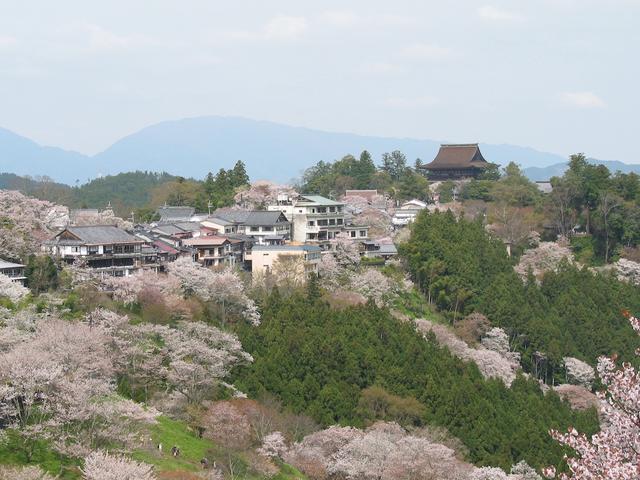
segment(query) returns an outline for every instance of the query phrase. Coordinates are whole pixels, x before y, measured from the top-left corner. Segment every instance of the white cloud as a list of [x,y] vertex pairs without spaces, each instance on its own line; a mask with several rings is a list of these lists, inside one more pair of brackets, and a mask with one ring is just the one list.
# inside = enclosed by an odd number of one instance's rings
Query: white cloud
[[592,92],[585,91],[583,92],[566,92],[561,95],[562,100],[567,104],[581,108],[605,108],[607,105],[605,101]]
[[402,110],[417,110],[432,107],[438,103],[438,99],[430,96],[425,96],[414,98],[400,97],[394,97],[388,98],[383,102],[384,106],[391,108]]
[[385,75],[401,73],[406,70],[401,66],[396,64],[384,62],[373,62],[362,65],[360,69],[363,73]]
[[448,58],[452,55],[452,51],[450,48],[427,44],[414,44],[403,49],[402,54],[403,57],[414,60],[440,60]]
[[18,43],[16,38],[11,36],[6,36],[0,35],[0,50],[12,48],[14,46]]
[[372,17],[371,20],[372,25],[379,27],[405,27],[413,25],[419,24],[418,18],[404,15],[388,14],[380,14]]
[[83,24],[83,29],[88,35],[90,48],[97,50],[109,50],[125,48],[130,45],[130,39],[124,36],[118,35],[98,25],[92,24]]
[[358,24],[360,19],[354,12],[348,11],[328,11],[321,14],[320,18],[322,22],[331,26],[341,28],[347,28],[352,27]]
[[277,15],[268,22],[264,31],[264,36],[268,39],[283,39],[285,40],[297,38],[304,34],[308,29],[308,24],[306,18],[304,17],[281,15]]
[[[129,48],[137,47],[162,46],[162,42],[141,34],[136,33],[125,35],[119,34],[99,25],[91,23],[83,23],[79,25],[79,31],[85,36],[89,51],[109,51],[131,49]],[[74,27],[77,32],[78,27]]]
[[492,6],[486,5],[481,7],[477,10],[478,14],[482,19],[491,21],[506,22],[522,21],[525,18],[520,14],[515,12],[509,11]]

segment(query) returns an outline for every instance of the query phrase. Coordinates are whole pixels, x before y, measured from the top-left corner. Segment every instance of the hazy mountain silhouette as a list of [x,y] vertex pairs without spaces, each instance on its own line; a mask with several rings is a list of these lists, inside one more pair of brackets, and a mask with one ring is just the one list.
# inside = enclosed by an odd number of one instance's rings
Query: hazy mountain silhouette
[[[568,161],[556,164],[545,167],[531,167],[524,169],[524,173],[530,180],[539,181],[547,180],[555,176],[562,176],[568,167]],[[632,164],[626,164],[620,161],[602,160],[590,158],[589,162],[606,166],[612,174],[618,171],[625,173],[634,172],[640,174],[640,165]]]
[[[287,181],[300,175],[303,170],[320,160],[332,161],[348,154],[358,155],[366,148],[378,163],[382,153],[398,149],[405,153],[411,165],[417,157],[427,162],[434,158],[441,141],[405,138],[391,138],[322,131],[236,117],[209,116],[162,122],[149,126],[118,141],[101,153],[90,156],[53,147],[41,146],[31,140],[0,128],[0,170],[21,175],[47,175],[58,181],[73,184],[78,178],[82,183],[96,176],[136,170],[165,172],[186,177],[203,178],[207,172],[231,167],[238,160],[243,160],[252,179],[269,179],[277,181]],[[562,156],[519,146],[482,144],[481,148],[486,159],[502,165],[514,160],[524,168],[534,167],[541,168],[554,167],[566,161]],[[535,176],[546,177],[546,170],[535,170]],[[462,142],[470,142],[476,139],[453,139]]]

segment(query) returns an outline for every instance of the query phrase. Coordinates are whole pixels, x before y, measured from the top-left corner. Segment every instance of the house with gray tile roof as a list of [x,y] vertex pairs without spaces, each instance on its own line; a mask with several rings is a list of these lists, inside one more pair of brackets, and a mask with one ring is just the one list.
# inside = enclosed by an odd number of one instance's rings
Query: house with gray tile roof
[[279,244],[288,241],[291,237],[291,225],[288,219],[282,212],[276,211],[265,211],[223,210],[221,211],[215,211],[207,218],[201,221],[201,225],[218,230],[218,234],[236,234],[245,235],[251,237],[255,243],[260,245],[267,244]]
[[183,221],[188,223],[195,214],[195,208],[187,206],[169,206],[165,205],[157,209],[157,213],[160,217],[160,222],[164,223],[179,222]]
[[0,258],[0,274],[10,277],[12,281],[17,282],[24,284],[26,279],[25,274],[25,265],[11,262],[4,260]]
[[145,241],[124,230],[112,225],[93,225],[91,226],[78,226],[68,227],[43,244],[43,250],[62,261],[70,264],[78,261],[84,263],[87,267],[95,269],[105,276],[128,276],[136,270],[143,267],[152,255],[147,251],[142,252]]

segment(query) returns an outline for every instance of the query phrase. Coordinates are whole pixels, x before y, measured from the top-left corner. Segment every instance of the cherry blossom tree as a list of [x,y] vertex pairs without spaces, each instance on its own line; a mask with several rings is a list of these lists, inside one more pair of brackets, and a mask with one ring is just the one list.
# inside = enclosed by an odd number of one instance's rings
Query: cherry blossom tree
[[11,278],[5,275],[0,273],[0,298],[5,297],[15,303],[19,301],[27,295],[29,294],[29,290],[18,282],[14,282]]
[[305,437],[301,442],[294,444],[284,456],[286,461],[296,466],[312,478],[339,478],[368,480],[423,479],[434,479],[445,478],[453,480],[466,480],[473,467],[457,459],[454,450],[441,444],[435,443],[427,438],[408,434],[403,428],[394,423],[379,422],[364,431],[348,427],[332,427]]
[[358,245],[355,241],[349,238],[344,234],[338,234],[335,239],[331,241],[332,251],[339,265],[344,268],[356,268],[360,263],[360,259],[361,259]]
[[[482,345],[475,348],[470,347],[446,327],[423,319],[419,319],[415,321],[417,330],[425,335],[431,332],[433,332],[439,344],[447,347],[452,354],[465,361],[471,361],[475,363],[484,377],[489,378],[495,377],[500,379],[509,387],[516,377],[516,373],[520,366],[517,360],[519,357],[508,350],[504,350],[504,345],[497,347],[499,351],[491,350]],[[494,346],[496,340],[491,340],[488,345]],[[501,336],[496,331],[496,335],[499,339]]]
[[151,324],[129,325],[117,332],[113,346],[116,351],[116,368],[136,385],[146,389],[154,384],[166,382],[172,390],[179,392],[191,404],[199,403],[208,391],[220,384],[234,366],[248,363],[253,360],[251,356],[242,350],[242,346],[236,336],[200,322],[178,322],[176,328]]
[[259,209],[263,209],[268,205],[276,203],[278,194],[283,194],[293,196],[297,194],[292,187],[285,185],[279,185],[269,181],[261,180],[251,183],[248,189],[244,189],[237,193],[234,198],[236,204],[243,208],[252,210]]
[[202,394],[214,386],[223,378],[227,376],[232,368],[237,365],[247,364],[253,360],[251,356],[242,350],[242,346],[236,336],[200,322],[181,322],[175,331],[168,332],[163,336],[170,361],[169,370],[167,378],[172,386],[186,397],[190,403],[197,403],[202,400]]
[[[590,438],[571,427],[566,434],[551,430],[552,437],[575,451],[576,456],[566,458],[570,473],[558,475],[560,479],[593,480],[599,479],[624,480],[636,479],[640,477],[640,375],[630,363],[623,363],[619,368],[616,364],[616,358],[600,357],[598,361],[597,370],[600,380],[607,390],[597,393],[600,402],[601,430]],[[640,320],[627,314],[630,322],[636,333],[640,333]],[[551,467],[544,472],[549,479],[556,475],[555,469]]]
[[589,364],[573,357],[564,357],[563,359],[566,371],[568,381],[585,387],[590,389],[595,377],[595,371]]
[[245,449],[252,443],[252,430],[249,417],[242,410],[236,401],[230,400],[214,402],[207,410],[202,419],[202,425],[204,429],[204,436],[220,443],[224,442],[229,448]]
[[302,441],[293,445],[285,454],[285,461],[295,466],[312,478],[324,480],[330,476],[328,471],[332,463],[332,458],[338,451],[352,440],[363,435],[362,431],[351,427],[332,426],[324,430],[307,435]]
[[568,402],[572,409],[583,411],[592,408],[598,408],[599,405],[597,396],[588,389],[583,386],[568,384],[561,384],[553,387],[553,389],[560,397]]
[[287,449],[286,442],[284,436],[281,432],[276,431],[269,434],[264,438],[262,446],[258,450],[258,454],[271,458],[282,458]]
[[361,212],[365,208],[369,206],[369,200],[363,196],[357,195],[344,195],[341,201],[345,203],[347,209],[357,214]]
[[202,300],[217,303],[221,308],[224,322],[228,313],[234,313],[240,315],[253,325],[260,325],[260,316],[255,302],[246,295],[243,283],[237,272],[230,268],[217,272],[204,267],[188,258],[182,257],[169,265],[169,273],[178,279],[185,294],[199,296]]
[[128,306],[139,304],[143,311],[144,319],[148,316],[151,321],[161,323],[166,322],[168,317],[175,319],[187,319],[193,317],[193,302],[185,300],[180,279],[173,274],[157,273],[147,270],[142,270],[132,275],[121,277],[106,277],[99,279],[99,286],[100,290],[108,292],[114,300],[121,302]]
[[363,208],[362,212],[354,217],[354,224],[368,226],[370,235],[375,238],[389,235],[392,230],[392,217],[387,212],[367,206]]
[[36,329],[37,323],[42,318],[35,311],[35,307],[22,309],[15,313],[0,306],[0,352],[5,352],[9,351],[18,344],[27,340],[32,337]]
[[640,285],[640,263],[625,258],[621,258],[613,264],[613,266],[619,279],[625,281],[632,283],[634,285]]
[[322,285],[330,291],[338,289],[342,281],[346,274],[345,269],[340,266],[333,254],[330,253],[322,255],[321,260],[318,266],[318,271],[319,275],[322,279]]
[[114,455],[101,451],[91,453],[85,459],[82,471],[84,480],[155,480],[156,478],[150,465],[135,461],[120,455]]
[[0,480],[54,480],[54,477],[45,472],[38,467],[32,466],[22,467],[4,466],[0,466]]
[[16,191],[0,190],[0,258],[18,260],[39,251],[41,242],[51,237],[57,227],[64,225],[68,219],[68,209],[52,203],[28,197]]
[[469,480],[541,480],[541,478],[534,469],[523,461],[518,464],[513,466],[509,475],[499,468],[491,467],[483,467],[474,470],[469,477]]
[[540,278],[546,271],[555,271],[563,260],[573,262],[574,260],[572,252],[570,248],[560,242],[541,242],[537,247],[526,251],[521,257],[519,263],[514,269],[521,277],[525,278],[531,270],[536,278]]
[[273,267],[271,271],[272,279],[275,285],[285,291],[291,291],[301,287],[306,283],[307,277],[307,272],[304,258],[300,255],[288,255],[280,254],[274,262]]
[[481,340],[482,346],[489,350],[496,352],[505,358],[511,360],[514,365],[519,364],[521,358],[519,353],[511,350],[509,342],[509,337],[505,331],[498,327],[493,327],[484,334]]
[[116,216],[112,208],[108,207],[103,210],[89,211],[82,211],[82,215],[76,215],[73,219],[73,224],[78,226],[97,225],[113,225],[123,229],[129,229],[133,228],[133,223],[130,221]]
[[350,278],[351,288],[356,292],[361,294],[367,298],[372,300],[379,305],[386,305],[395,293],[395,289],[391,280],[386,276],[376,269],[372,268],[368,268],[359,273],[353,273]]
[[107,331],[82,323],[74,323],[51,318],[37,323],[35,333],[25,336],[10,349],[0,355],[0,418],[3,423],[13,426],[27,438],[39,437],[54,439],[54,445],[59,451],[77,454],[104,443],[119,443],[125,445],[133,441],[139,424],[154,422],[157,413],[131,401],[122,399],[115,395],[115,370],[108,346],[111,342]]

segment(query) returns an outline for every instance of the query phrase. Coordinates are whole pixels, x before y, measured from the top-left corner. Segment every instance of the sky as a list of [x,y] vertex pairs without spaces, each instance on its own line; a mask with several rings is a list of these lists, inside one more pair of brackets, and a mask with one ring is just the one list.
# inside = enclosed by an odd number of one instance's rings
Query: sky
[[42,143],[94,155],[122,137],[159,121],[206,115],[240,116],[324,130],[382,136],[410,137],[456,142],[508,143],[566,155],[580,151],[597,158],[639,163],[640,59],[640,0],[611,0],[411,1],[205,0],[14,1],[0,0],[0,126]]

